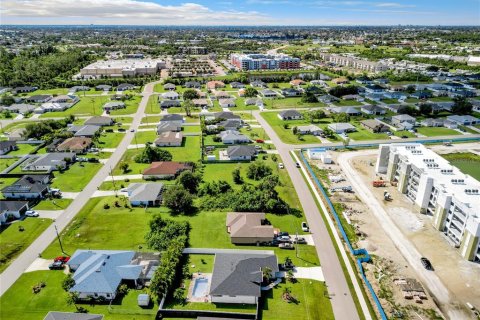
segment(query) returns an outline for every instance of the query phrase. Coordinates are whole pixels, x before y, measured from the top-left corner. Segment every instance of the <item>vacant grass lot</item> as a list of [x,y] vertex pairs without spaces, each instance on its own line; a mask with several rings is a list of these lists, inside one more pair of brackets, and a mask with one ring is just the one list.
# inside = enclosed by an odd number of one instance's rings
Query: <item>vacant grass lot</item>
[[420,127],[416,129],[418,133],[428,137],[440,136],[449,135],[462,135],[459,132],[452,129],[440,127]]
[[319,102],[313,103],[305,103],[301,101],[301,97],[288,97],[290,98],[278,99],[263,99],[264,104],[265,108],[270,109],[274,109],[297,108],[305,108],[320,107],[325,106],[325,105]]
[[96,144],[98,148],[116,148],[120,143],[125,136],[125,134],[124,133],[114,132],[102,132]]
[[[0,229],[0,272],[2,272],[10,265],[11,261],[19,255],[49,226],[52,220],[48,219],[27,217],[23,220],[14,222],[8,226],[2,226]],[[24,227],[24,231],[19,231],[20,226]]]
[[[288,120],[284,121],[278,118],[278,113],[274,112],[264,112],[260,115],[270,124],[277,134],[282,141],[289,144],[321,143],[317,137],[310,135],[304,135],[299,138],[292,133],[292,128],[296,126],[309,125],[310,123],[305,120]],[[288,124],[288,129],[284,129],[284,124]]]
[[54,174],[55,178],[53,179],[51,187],[60,189],[63,192],[78,192],[82,191],[84,187],[88,184],[93,177],[102,166],[101,163],[85,163],[76,162],[67,169],[66,171],[62,172],[55,171]]
[[368,140],[372,140],[389,139],[388,135],[384,133],[374,133],[364,128],[359,122],[356,121],[351,123],[356,127],[357,131],[356,132],[348,133],[348,137],[356,141]]
[[70,199],[45,199],[38,203],[34,208],[36,210],[63,210],[67,208],[71,203],[74,200]]
[[[161,149],[167,150],[171,153],[173,158],[172,161],[181,161],[183,162],[188,161],[195,162],[199,160],[201,155],[200,146],[200,136],[189,136],[184,138],[182,147],[165,147]],[[129,174],[141,174],[145,168],[146,168],[151,164],[136,163],[134,159],[136,155],[142,152],[143,148],[139,148],[137,149],[130,149],[126,151],[118,165],[113,171],[114,175],[120,175],[125,174],[119,168],[120,163],[124,161],[129,164],[130,170]],[[137,133],[137,142],[140,144],[149,141],[153,141],[156,136],[154,131],[148,131],[146,132],[141,132]],[[141,139],[145,139],[145,141],[141,143]],[[134,139],[132,143],[136,143]]]
[[103,112],[102,106],[109,101],[109,96],[95,96],[85,97],[81,96],[80,101],[70,108],[64,111],[58,112],[49,112],[41,115],[40,118],[64,117],[72,114],[77,115],[101,115]]
[[126,108],[122,109],[113,110],[109,113],[112,115],[125,115],[134,114],[137,110],[140,102],[142,98],[143,97],[139,95],[135,95],[129,100],[124,101]]
[[28,94],[29,96],[45,94],[56,95],[64,95],[68,93],[69,89],[67,88],[56,88],[54,89],[39,89],[33,92]]
[[406,130],[401,130],[403,131],[395,131],[392,133],[396,136],[400,137],[405,136],[409,138],[413,138],[416,137],[415,134]]
[[[75,306],[66,304],[68,294],[62,289],[62,282],[66,275],[61,271],[34,271],[36,272],[24,273],[17,281],[0,299],[0,318],[7,320],[21,319],[24,320],[42,320],[48,312],[53,310],[58,311],[75,312]],[[110,312],[108,304],[101,305],[79,304],[77,305],[87,309],[89,313],[96,314],[103,314],[105,320],[132,320],[130,319],[142,320],[153,319],[158,306],[153,306],[149,309],[143,309],[137,306],[137,297],[139,293],[144,293],[145,291],[131,289],[123,299],[113,301]],[[32,293],[32,287],[41,282],[45,282],[46,286],[37,294]],[[16,303],[10,303],[13,298]]]
[[31,144],[17,144],[18,150],[15,150],[8,153],[9,156],[21,156],[29,154],[37,147],[38,147],[38,143],[37,145]]
[[18,160],[20,160],[17,158],[4,158],[0,159],[0,171],[2,171],[7,168]]
[[342,99],[338,102],[334,102],[333,104],[337,106],[362,106],[362,103],[355,100],[346,100]]
[[480,181],[480,156],[472,153],[465,152],[461,153],[441,154],[446,159],[453,165],[460,169],[463,173],[467,174]]

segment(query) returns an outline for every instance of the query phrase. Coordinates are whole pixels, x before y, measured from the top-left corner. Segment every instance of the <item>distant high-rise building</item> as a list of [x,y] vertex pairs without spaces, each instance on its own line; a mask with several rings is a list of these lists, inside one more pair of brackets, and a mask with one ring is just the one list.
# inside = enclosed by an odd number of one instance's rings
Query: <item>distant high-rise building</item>
[[260,54],[231,54],[231,63],[239,69],[242,70],[253,70],[276,69],[296,69],[300,68],[300,58],[293,58],[287,55],[279,54],[274,55]]

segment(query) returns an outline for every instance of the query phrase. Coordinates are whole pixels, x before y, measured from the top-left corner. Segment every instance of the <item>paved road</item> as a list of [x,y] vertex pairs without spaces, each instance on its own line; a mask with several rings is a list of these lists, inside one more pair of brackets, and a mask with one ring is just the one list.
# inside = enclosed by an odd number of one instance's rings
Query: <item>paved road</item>
[[[134,133],[128,131],[116,150],[104,165],[85,188],[79,194],[63,214],[58,217],[55,222],[48,228],[21,254],[12,263],[0,276],[0,296],[4,294],[10,287],[35,260],[41,252],[45,250],[56,237],[54,226],[55,223],[60,233],[66,227],[75,216],[84,206],[97,190],[97,187],[103,183],[109,174],[110,169],[115,167],[134,138]],[[149,98],[153,91],[154,84],[158,82],[154,82],[146,85],[143,92],[143,96],[138,109],[133,118],[131,129],[137,130],[144,115]]]
[[[276,147],[283,160],[285,167],[288,171],[302,206],[307,219],[321,264],[325,279],[328,286],[329,294],[332,296],[331,301],[335,319],[344,320],[351,320],[360,319],[352,297],[334,246],[314,199],[298,168],[296,168],[295,163],[290,154],[291,146],[283,143],[268,123],[264,120],[259,111],[255,111],[253,114],[257,120],[262,126]],[[363,295],[358,298],[363,300]]]

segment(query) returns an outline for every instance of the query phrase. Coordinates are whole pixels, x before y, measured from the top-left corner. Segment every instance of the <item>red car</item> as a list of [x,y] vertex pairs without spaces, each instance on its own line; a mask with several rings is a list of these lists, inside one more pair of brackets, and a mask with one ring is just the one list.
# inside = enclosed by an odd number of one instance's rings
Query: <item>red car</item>
[[254,141],[256,141],[256,143],[264,143],[264,140],[260,139],[258,139]]
[[58,262],[59,261],[63,263],[64,264],[68,262],[70,258],[71,257],[63,256],[59,256],[55,258],[54,261],[54,262]]

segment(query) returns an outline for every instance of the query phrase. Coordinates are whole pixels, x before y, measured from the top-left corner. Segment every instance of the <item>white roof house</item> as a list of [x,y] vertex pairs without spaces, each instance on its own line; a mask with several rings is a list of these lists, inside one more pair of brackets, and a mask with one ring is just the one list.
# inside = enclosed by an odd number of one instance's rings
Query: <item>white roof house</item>
[[332,123],[328,125],[328,128],[335,132],[335,133],[340,134],[347,132],[351,132],[356,131],[356,130],[355,126],[354,126],[349,123]]

